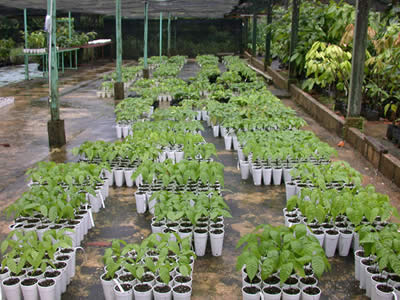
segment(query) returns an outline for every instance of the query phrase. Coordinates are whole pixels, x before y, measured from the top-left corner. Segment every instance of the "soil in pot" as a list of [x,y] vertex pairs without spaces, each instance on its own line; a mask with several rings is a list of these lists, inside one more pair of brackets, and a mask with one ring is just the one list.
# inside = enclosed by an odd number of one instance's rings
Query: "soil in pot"
[[183,228],[185,229],[180,229],[179,232],[184,233],[188,233],[192,232],[192,229],[188,228]]
[[36,277],[42,274],[43,274],[43,272],[39,270],[35,270],[37,271],[32,271],[28,272],[28,276],[31,276]]
[[21,283],[22,285],[27,286],[31,286],[37,283],[39,281],[35,278],[28,278],[24,279]]
[[135,279],[133,275],[131,274],[127,274],[120,276],[119,279],[124,282],[133,281]]
[[54,278],[60,275],[60,271],[46,271],[44,275],[46,276],[44,277],[53,278]]
[[[378,284],[380,285],[377,285],[377,288],[381,291],[386,293],[390,293],[394,290],[393,289],[391,286],[382,284]],[[396,289],[398,289],[397,286]]]
[[224,231],[220,229],[215,229],[217,230],[213,230],[212,233],[215,234],[222,234]]
[[188,276],[178,276],[175,278],[175,282],[176,281],[180,283],[186,283],[191,281],[191,278]]
[[202,234],[203,233],[207,233],[207,230],[203,229],[196,229],[195,232],[198,233]]
[[[132,285],[131,284],[123,283],[125,284],[121,284],[121,286],[123,289],[123,291],[128,291],[132,289]],[[114,288],[118,291],[120,291],[120,288],[117,286]]]
[[[160,276],[159,275],[156,279],[156,281],[161,282],[163,282]],[[173,279],[170,275],[169,280],[170,281],[174,280]]]
[[212,223],[211,228],[222,228],[225,226],[222,224],[218,223],[217,224],[213,224]]
[[26,272],[27,271],[23,270],[21,271],[17,274],[16,274],[13,272],[10,273],[10,277],[19,277],[25,274]]
[[313,287],[309,286],[311,287],[306,287],[304,290],[305,293],[311,295],[318,295],[320,293],[320,289],[316,287]]
[[305,271],[305,275],[309,276],[313,275],[313,270],[312,269],[308,269],[308,268],[303,271]]
[[300,289],[296,288],[287,288],[283,290],[285,291],[284,292],[291,295],[295,295],[299,293],[300,293]]
[[265,287],[263,290],[265,293],[270,294],[278,294],[282,291],[278,288],[279,287],[273,286],[269,287]]
[[313,233],[317,235],[320,235],[324,233],[322,230],[313,230]]
[[141,279],[142,282],[150,282],[155,279],[154,275],[150,274],[144,274]]
[[306,285],[312,285],[316,283],[316,279],[312,277],[304,277],[299,280]]
[[119,276],[116,274],[114,274],[113,278],[107,276],[107,272],[106,274],[102,275],[101,279],[105,281],[110,281],[117,278]]
[[256,294],[261,290],[258,287],[254,286],[247,286],[243,288],[244,291],[249,294]]
[[139,292],[143,292],[143,293],[148,291],[151,290],[152,287],[148,284],[137,284],[134,288],[135,290]]
[[188,286],[184,285],[179,285],[175,287],[174,288],[173,290],[177,293],[187,293],[192,289]]
[[159,293],[167,293],[171,291],[171,287],[167,285],[159,285],[155,287],[154,286],[154,290]]
[[290,285],[294,285],[298,283],[298,279],[293,277],[289,277],[285,282],[285,284]]
[[336,235],[339,233],[335,230],[327,230],[326,233],[330,235]]
[[18,278],[10,278],[8,279],[3,281],[3,284],[9,286],[11,286],[16,284],[21,280]]
[[271,276],[267,278],[264,281],[265,284],[270,285],[274,285],[279,283],[280,281],[280,279],[276,276]]
[[51,279],[46,279],[48,280],[44,280],[40,282],[39,281],[39,285],[43,287],[49,287],[55,284],[55,281]]
[[255,276],[251,282],[250,279],[247,275],[244,280],[245,280],[245,282],[252,284],[257,284],[261,282],[261,279],[260,278],[256,276],[256,278]]

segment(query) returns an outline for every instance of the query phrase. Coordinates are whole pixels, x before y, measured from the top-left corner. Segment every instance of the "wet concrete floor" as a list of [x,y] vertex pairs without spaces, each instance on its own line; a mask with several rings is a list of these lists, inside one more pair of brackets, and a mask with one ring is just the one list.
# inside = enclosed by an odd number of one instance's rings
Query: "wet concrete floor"
[[[3,208],[17,199],[26,188],[23,175],[26,168],[41,160],[48,159],[60,162],[75,160],[70,153],[71,149],[87,140],[96,140],[100,139],[109,141],[115,139],[113,101],[109,99],[97,99],[95,91],[99,82],[93,82],[63,97],[61,114],[66,121],[68,140],[68,146],[60,152],[51,153],[48,157],[46,123],[48,116],[47,107],[35,106],[30,95],[23,98],[33,113],[21,113],[21,117],[28,119],[20,126],[18,122],[18,105],[8,112],[0,111],[1,128],[0,138],[7,136],[11,145],[18,144],[17,154],[12,147],[0,150],[1,184],[0,204]],[[218,160],[225,165],[225,188],[224,197],[231,209],[233,219],[226,219],[226,229],[223,255],[219,257],[212,257],[208,248],[206,257],[196,259],[194,270],[193,299],[241,299],[241,274],[235,270],[236,258],[241,252],[234,247],[241,236],[253,230],[255,226],[265,223],[279,225],[285,223],[281,212],[285,205],[285,192],[283,186],[256,187],[249,181],[242,181],[237,166],[237,153],[224,150],[224,140],[212,137],[211,131],[207,128],[204,135],[208,142],[214,143],[218,150]],[[82,245],[86,252],[78,255],[76,274],[62,300],[104,299],[99,278],[103,271],[103,265],[101,258],[110,241],[116,238],[138,243],[150,234],[150,215],[140,215],[136,213],[134,194],[135,188],[110,188],[110,196],[106,201],[106,208],[94,216],[96,227],[89,232]],[[367,299],[354,278],[353,256],[345,258],[336,257],[331,259],[332,271],[323,275],[319,285],[323,292],[321,299]],[[364,174],[364,183],[374,183],[379,191],[389,194],[394,204],[399,207],[399,189],[373,170],[372,166],[348,145],[338,150],[340,159],[350,162],[352,166]],[[340,140],[322,128],[289,99],[284,99],[284,103],[294,108],[310,125],[306,128],[313,131],[323,140],[335,147]],[[9,221],[2,215],[0,219],[0,239],[4,239]],[[7,131],[2,121],[13,116],[13,122],[9,120]]]

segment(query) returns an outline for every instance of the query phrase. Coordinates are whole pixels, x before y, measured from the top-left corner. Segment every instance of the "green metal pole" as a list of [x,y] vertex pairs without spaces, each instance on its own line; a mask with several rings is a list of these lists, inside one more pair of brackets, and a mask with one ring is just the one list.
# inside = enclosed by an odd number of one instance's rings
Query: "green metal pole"
[[121,71],[122,64],[122,48],[121,27],[121,5],[120,0],[116,0],[116,30],[117,56],[116,60],[117,76],[117,82],[121,82],[122,80],[122,69]]
[[172,56],[171,55],[171,13],[168,13],[168,38],[167,49],[168,57]]
[[[266,46],[265,54],[265,56],[264,65],[266,71],[267,67],[271,65],[271,44],[272,34],[270,29],[269,28],[266,34],[266,43],[265,48]],[[267,8],[266,6],[267,12],[267,26],[269,26],[272,22],[272,0],[267,0]]]
[[50,79],[50,100],[51,120],[55,121],[60,119],[59,104],[58,78],[58,65],[57,61],[56,38],[56,0],[48,0],[51,1],[51,7],[50,11],[51,15],[51,20],[50,45],[50,58],[51,60],[49,64],[49,68],[51,72]]
[[122,47],[121,16],[121,0],[116,0],[116,46],[117,50],[116,59],[116,66],[117,80],[114,85],[114,96],[115,100],[120,100],[124,99],[124,84],[122,81]]
[[245,17],[244,26],[244,49],[247,50],[248,48],[248,39],[249,21],[248,17]]
[[[72,22],[71,17],[71,12],[68,12],[68,17],[69,33],[69,37],[70,41],[72,37],[72,27],[71,20]],[[70,67],[72,70],[72,50],[69,54],[70,58]]]
[[[290,48],[289,57],[291,58],[293,55],[297,46],[298,40],[299,19],[300,9],[300,4],[301,0],[293,0],[292,14],[291,35]],[[289,81],[293,81],[296,77],[296,66],[295,61],[290,61],[289,66]]]
[[[24,12],[24,33],[25,45],[25,49],[29,48],[28,47],[28,36],[27,19],[27,10],[25,7]],[[25,73],[25,80],[29,80],[29,64],[28,55],[24,55]]]
[[176,54],[177,46],[177,31],[178,19],[176,16],[175,20],[174,33],[174,46],[175,52]]
[[162,40],[163,36],[162,33],[163,25],[162,27],[163,18],[163,14],[164,13],[160,12],[160,34],[159,49],[160,60],[161,60],[162,54]]
[[252,54],[255,58],[256,56],[256,48],[257,30],[257,16],[255,13],[253,16],[253,22],[252,39]]
[[347,117],[359,117],[361,111],[362,91],[362,87],[364,78],[365,60],[367,44],[368,17],[370,6],[370,0],[357,0],[356,11],[356,20],[354,34],[353,45],[352,68],[351,75]]
[[148,30],[148,3],[146,0],[145,5],[145,9],[144,30],[144,69],[148,69]]

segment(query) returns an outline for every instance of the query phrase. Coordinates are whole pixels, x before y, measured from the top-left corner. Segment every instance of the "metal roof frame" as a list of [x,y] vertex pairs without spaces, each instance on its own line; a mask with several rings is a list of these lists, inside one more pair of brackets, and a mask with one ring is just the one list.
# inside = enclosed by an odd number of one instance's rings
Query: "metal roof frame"
[[[171,15],[181,18],[221,18],[233,10],[234,6],[238,5],[239,0],[170,0],[164,1],[148,0],[149,4],[149,17],[154,18],[161,12],[171,13]],[[60,11],[80,13],[108,15],[115,15],[115,0],[57,0],[57,10]],[[141,0],[122,0],[122,16],[132,18],[143,18],[144,14],[144,5],[145,1]],[[0,5],[22,9],[27,8],[42,9],[47,10],[47,0],[0,0]]]

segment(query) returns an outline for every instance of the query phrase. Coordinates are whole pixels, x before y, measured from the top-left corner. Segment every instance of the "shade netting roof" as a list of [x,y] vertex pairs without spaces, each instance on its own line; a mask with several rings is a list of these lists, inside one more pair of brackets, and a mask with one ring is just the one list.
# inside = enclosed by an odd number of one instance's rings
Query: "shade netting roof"
[[[165,1],[149,0],[149,17],[156,17],[161,12],[170,13],[174,16],[178,17],[197,18],[220,18],[232,11],[235,5],[238,5],[239,0],[169,0]],[[58,0],[56,4],[57,10],[91,14],[115,15],[115,0]],[[143,18],[144,12],[144,0],[121,0],[122,14],[124,17],[139,18]],[[47,9],[47,0],[0,0],[0,5],[17,8]]]

